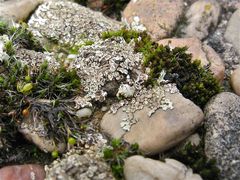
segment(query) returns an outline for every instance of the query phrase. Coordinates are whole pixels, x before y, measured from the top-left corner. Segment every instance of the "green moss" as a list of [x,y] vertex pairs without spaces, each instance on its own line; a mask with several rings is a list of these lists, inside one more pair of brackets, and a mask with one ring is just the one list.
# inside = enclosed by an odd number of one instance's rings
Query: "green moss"
[[119,139],[113,139],[110,147],[106,148],[103,150],[104,156],[104,158],[108,164],[109,164],[112,170],[113,174],[116,179],[123,179],[124,175],[123,174],[123,170],[124,160],[129,157],[134,155],[141,154],[139,150],[138,151],[138,146],[137,144],[133,144],[131,145]]
[[173,49],[167,46],[160,45],[152,41],[149,35],[145,32],[136,32],[132,30],[121,29],[121,30],[114,32],[104,32],[101,37],[104,39],[112,37],[122,36],[126,42],[130,42],[130,40],[135,40],[135,52],[142,52],[144,56],[143,67],[146,68],[150,68],[149,77],[147,85],[154,85],[159,77],[162,70],[165,70],[167,74],[166,73],[165,79],[171,82],[176,83],[178,88],[183,95],[185,97],[191,100],[196,104],[203,108],[210,98],[220,92],[222,89],[219,83],[213,76],[211,72],[207,68],[201,67],[199,59],[192,62],[192,55],[186,53],[187,47],[177,47]]

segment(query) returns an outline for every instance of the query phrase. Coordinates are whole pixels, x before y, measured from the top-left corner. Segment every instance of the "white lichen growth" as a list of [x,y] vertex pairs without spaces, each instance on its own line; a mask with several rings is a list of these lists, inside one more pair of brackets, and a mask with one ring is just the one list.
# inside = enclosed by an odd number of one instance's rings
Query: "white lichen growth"
[[131,22],[127,22],[129,21],[125,18],[122,18],[122,22],[124,22],[126,24],[127,28],[132,29],[136,31],[141,31],[139,32],[145,31],[148,29],[142,24],[141,23],[139,16],[135,16],[133,17]]

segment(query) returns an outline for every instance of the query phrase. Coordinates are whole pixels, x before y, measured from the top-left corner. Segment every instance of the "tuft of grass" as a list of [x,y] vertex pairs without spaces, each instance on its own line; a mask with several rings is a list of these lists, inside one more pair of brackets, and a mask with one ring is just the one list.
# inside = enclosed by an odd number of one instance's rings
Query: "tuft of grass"
[[200,66],[200,60],[194,60],[192,63],[192,55],[186,53],[187,47],[177,47],[172,49],[168,46],[159,45],[155,42],[151,40],[150,36],[145,32],[137,32],[132,30],[122,29],[118,31],[111,31],[102,33],[102,38],[105,39],[113,37],[123,37],[128,44],[132,39],[135,43],[135,51],[143,53],[144,57],[143,64],[143,68],[149,68],[150,72],[148,73],[149,77],[146,85],[154,85],[159,77],[162,70],[165,70],[166,72],[165,80],[169,80],[171,82],[176,84],[183,96],[191,100],[196,104],[202,108],[204,107],[211,97],[217,94],[223,90],[220,84],[213,76],[211,72],[206,68]]

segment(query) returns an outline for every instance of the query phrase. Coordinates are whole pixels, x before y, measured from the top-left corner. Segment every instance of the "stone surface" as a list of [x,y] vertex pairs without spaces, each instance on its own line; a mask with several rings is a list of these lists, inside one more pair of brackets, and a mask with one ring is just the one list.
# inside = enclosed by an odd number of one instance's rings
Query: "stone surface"
[[182,14],[184,5],[182,0],[143,0],[145,1],[139,0],[132,0],[127,6],[123,12],[123,17],[124,21],[126,20],[132,27],[133,29],[142,30],[146,29],[154,40],[158,40],[167,36],[169,36],[172,31],[175,27],[179,18]]
[[240,96],[240,67],[235,70],[233,72],[231,76],[231,85],[235,93]]
[[200,40],[196,38],[173,38],[171,39],[165,39],[158,41],[159,44],[168,45],[173,48],[176,47],[180,47],[187,46],[188,48],[187,53],[191,53],[192,55],[192,60],[198,59],[201,60],[201,64],[202,66],[206,66],[210,65],[209,69],[212,71],[215,77],[216,78],[220,81],[223,81],[224,77],[224,73],[225,69],[224,64],[222,60],[216,52],[209,46],[205,44],[202,44]]
[[240,8],[236,11],[235,11],[228,23],[228,25],[224,36],[227,41],[233,44],[234,47],[237,51],[240,56],[240,30],[239,32],[240,26]]
[[180,162],[173,159],[165,159],[165,163],[160,161],[154,160],[140,156],[133,156],[125,160],[124,169],[124,173],[126,180],[138,180],[142,179],[147,180],[196,180],[202,180],[202,178],[197,174],[193,174],[192,170],[187,168],[185,165]]
[[164,151],[180,142],[189,135],[199,126],[203,119],[203,114],[200,108],[193,103],[189,100],[184,98],[180,93],[171,94],[166,92],[166,98],[170,100],[173,105],[173,109],[168,109],[163,110],[162,108],[159,109],[149,117],[149,113],[150,109],[145,105],[144,108],[133,113],[134,119],[138,121],[130,127],[130,131],[126,132],[121,127],[122,120],[126,118],[128,114],[125,112],[123,112],[124,107],[119,109],[116,114],[106,113],[103,118],[101,124],[102,131],[107,134],[114,138],[122,138],[128,142],[133,143],[137,142],[142,150],[147,154],[155,154]]
[[116,30],[121,27],[121,23],[110,19],[105,17],[99,12],[95,12],[76,3],[71,2],[67,1],[50,1],[41,5],[32,16],[28,22],[29,28],[33,33],[34,35],[38,37],[43,41],[47,39],[52,41],[56,41],[61,44],[74,45],[78,44],[79,45],[85,42],[90,40],[95,42],[101,35],[102,32],[109,30]]
[[240,175],[240,145],[239,147],[240,141],[240,97],[232,93],[228,92],[224,92],[219,94],[212,98],[205,108],[205,118],[206,120],[205,125],[206,129],[205,142],[205,149],[206,155],[210,158],[215,158],[217,162],[217,166],[221,169],[220,179],[227,180],[235,180],[239,179]]
[[2,18],[11,21],[11,20],[18,21],[19,21],[27,19],[31,12],[33,12],[42,1],[43,0],[12,0],[10,1],[3,2],[1,3],[0,1],[0,19]]
[[0,169],[0,179],[3,180],[44,180],[45,176],[45,172],[43,167],[39,165],[29,164],[25,165],[21,165],[7,166]]
[[76,152],[73,150],[64,155],[63,159],[58,159],[48,166],[45,167],[46,171],[46,179],[60,179],[79,180],[83,179],[100,180],[112,180],[114,179],[111,172],[110,167],[104,161],[97,159],[99,158],[94,157],[94,154],[83,154],[80,152]]
[[91,116],[92,114],[92,110],[89,108],[84,108],[82,109],[81,109],[76,112],[76,116],[81,119],[82,118],[87,118]]
[[221,10],[221,8],[217,1],[209,0],[199,0],[192,4],[188,10],[186,14],[186,17],[188,21],[188,24],[184,30],[185,34],[185,37],[196,37],[200,39],[204,38],[209,34],[209,30],[215,28],[217,25],[219,17]]

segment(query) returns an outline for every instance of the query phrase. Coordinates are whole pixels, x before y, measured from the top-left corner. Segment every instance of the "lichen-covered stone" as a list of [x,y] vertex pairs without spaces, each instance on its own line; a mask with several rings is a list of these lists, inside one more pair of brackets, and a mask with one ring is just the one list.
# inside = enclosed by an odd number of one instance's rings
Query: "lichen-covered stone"
[[225,33],[224,36],[227,41],[233,44],[234,47],[240,56],[240,31],[239,33],[240,25],[240,7],[239,9],[235,11],[228,23],[228,25]]
[[[122,138],[130,143],[138,143],[141,150],[148,154],[155,154],[163,151],[168,149],[172,147],[181,141],[189,135],[199,126],[203,119],[203,114],[200,108],[195,105],[189,100],[185,99],[180,93],[172,93],[166,92],[164,98],[169,99],[172,104],[173,108],[164,109],[165,105],[158,109],[155,109],[155,111],[150,117],[149,114],[155,107],[156,102],[154,102],[155,97],[149,97],[145,104],[145,101],[139,104],[144,108],[135,110],[132,114],[134,118],[130,118],[130,123],[129,121],[128,113],[124,109],[129,105],[126,105],[121,108],[117,110],[116,114],[110,113],[109,112],[105,114],[101,122],[101,127],[103,132],[109,135],[114,138]],[[128,132],[124,131],[121,124],[125,121],[131,125]],[[148,102],[150,104],[154,101],[152,109],[147,106]],[[149,96],[153,95],[149,93]],[[167,104],[166,107],[170,107]]]
[[240,176],[240,145],[239,147],[240,141],[240,97],[232,93],[228,92],[224,92],[215,96],[207,105],[205,109],[205,118],[206,120],[205,125],[206,129],[205,142],[205,149],[206,155],[210,158],[215,158],[217,162],[216,164],[220,170],[220,179],[227,180],[237,180]]
[[173,159],[165,159],[166,162],[163,162],[142,157],[143,156],[132,156],[125,160],[124,171],[124,173],[126,180],[138,180],[142,179],[147,180],[155,180],[153,179],[164,180],[202,180],[201,176],[197,174],[193,174],[192,169],[187,168],[185,165],[178,161]]
[[69,68],[75,68],[78,74],[81,79],[81,84],[85,93],[85,97],[76,97],[75,100],[77,107],[91,106],[91,101],[97,101],[104,102],[107,95],[116,96],[118,91],[118,90],[121,85],[126,84],[133,87],[137,90],[141,89],[143,82],[147,79],[147,75],[141,72],[142,54],[138,53],[135,53],[133,47],[125,42],[123,38],[116,38],[97,42],[90,46],[85,46],[80,49],[78,57],[73,61],[70,64]]
[[217,26],[218,20],[221,10],[221,8],[217,1],[209,0],[199,0],[192,4],[188,10],[186,14],[186,18],[188,19],[188,24],[184,30],[185,34],[185,37],[196,37],[200,39],[202,39],[206,37],[209,33],[209,29],[213,29]]
[[80,152],[78,152],[71,151],[64,155],[63,159],[58,159],[53,162],[53,163],[46,167],[45,166],[46,174],[46,179],[66,179],[73,180],[82,179],[103,180],[112,180],[114,179],[111,172],[110,168],[106,163],[99,159],[89,154],[83,154]]
[[91,10],[76,3],[71,2],[67,1],[50,1],[41,5],[32,16],[28,22],[29,28],[33,33],[36,36],[43,40],[44,38],[59,42],[61,44],[71,44],[69,45],[77,44],[81,44],[85,41],[91,40],[95,41],[98,39],[102,32],[109,30],[115,30],[121,28],[121,23],[107,18],[103,16],[100,12],[95,12]]
[[201,61],[201,65],[204,67],[205,66],[209,66],[209,68],[213,73],[215,78],[222,82],[224,78],[224,73],[225,69],[224,64],[222,60],[218,54],[209,46],[205,44],[202,44],[200,40],[196,38],[172,38],[170,39],[165,39],[158,41],[159,44],[168,45],[172,48],[179,47],[187,46],[188,48],[187,52],[185,53],[189,53],[192,54],[192,59],[193,61],[196,60],[196,59]]
[[170,35],[170,34],[175,27],[177,23],[178,19],[179,19],[183,12],[184,5],[182,0],[143,0],[145,1],[139,0],[132,0],[127,6],[123,12],[123,17],[124,21],[127,21],[132,28],[138,30],[147,30],[148,32],[154,40],[160,40],[160,39]]

